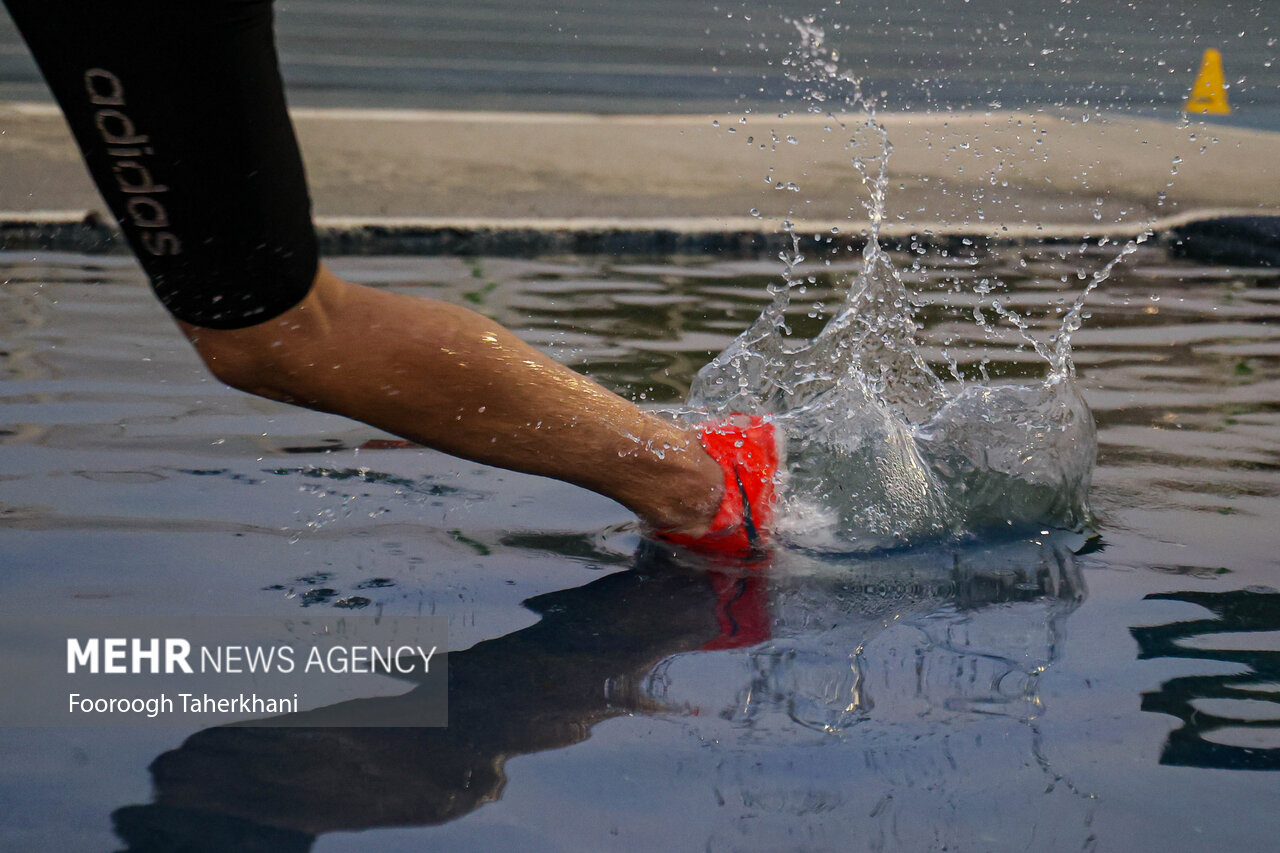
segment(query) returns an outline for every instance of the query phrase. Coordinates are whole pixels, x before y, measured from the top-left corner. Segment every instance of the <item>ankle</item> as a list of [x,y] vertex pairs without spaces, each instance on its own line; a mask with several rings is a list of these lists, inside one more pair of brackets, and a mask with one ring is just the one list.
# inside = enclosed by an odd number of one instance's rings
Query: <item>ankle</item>
[[635,477],[630,482],[641,487],[630,501],[622,500],[652,530],[699,536],[707,531],[723,500],[724,480],[723,468],[703,448],[693,431],[689,430],[680,443],[669,447],[661,454],[648,459],[642,457],[635,460],[637,466],[652,469],[648,474]]
[[653,518],[641,517],[652,529],[698,537],[706,533],[723,501],[724,479],[722,468],[700,446],[689,449],[690,455],[697,457],[682,476],[670,477],[671,482],[655,497]]

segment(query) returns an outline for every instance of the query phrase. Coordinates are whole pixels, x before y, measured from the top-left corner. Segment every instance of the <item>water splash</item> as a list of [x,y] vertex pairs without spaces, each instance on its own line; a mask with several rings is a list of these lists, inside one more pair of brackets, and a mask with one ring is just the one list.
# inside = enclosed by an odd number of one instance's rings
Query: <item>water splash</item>
[[[845,297],[818,335],[808,339],[793,335],[785,320],[792,293],[804,280],[799,238],[788,219],[791,248],[782,253],[783,279],[770,287],[770,303],[755,322],[696,376],[689,404],[714,416],[746,410],[771,415],[787,437],[787,461],[778,533],[783,543],[819,551],[843,553],[895,547],[992,528],[1036,524],[1075,529],[1090,520],[1087,498],[1097,445],[1093,419],[1075,384],[1070,340],[1083,321],[1085,299],[1139,243],[1137,239],[1090,279],[1047,344],[1035,338],[1026,319],[997,299],[986,302],[996,317],[1013,326],[1048,365],[1045,380],[1020,385],[974,384],[943,380],[932,370],[918,342],[920,303],[880,244],[892,145],[857,77],[839,67],[837,55],[826,47],[824,31],[810,18],[793,22],[800,40],[783,64],[807,111],[824,117],[826,128],[849,134],[846,147],[868,193],[866,239],[859,268],[840,282]],[[975,309],[980,325],[994,323]]]

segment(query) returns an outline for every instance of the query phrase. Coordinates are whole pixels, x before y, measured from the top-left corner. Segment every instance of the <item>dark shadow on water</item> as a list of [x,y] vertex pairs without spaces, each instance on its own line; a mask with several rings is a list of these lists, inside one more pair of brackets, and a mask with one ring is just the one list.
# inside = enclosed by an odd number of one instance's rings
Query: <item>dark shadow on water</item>
[[[115,831],[131,851],[307,851],[321,833],[445,823],[502,796],[507,758],[581,743],[599,722],[624,714],[685,713],[660,684],[665,664],[687,653],[738,650],[751,656],[756,673],[742,688],[754,695],[764,686],[790,704],[792,720],[822,716],[821,707],[796,715],[796,693],[831,669],[848,671],[848,654],[805,657],[805,642],[874,636],[902,615],[947,615],[954,621],[1021,602],[1048,602],[1029,620],[1050,623],[1017,627],[1055,634],[1058,620],[1084,600],[1083,582],[1068,550],[1035,546],[911,554],[854,567],[736,567],[687,566],[662,549],[643,545],[630,568],[581,587],[542,595],[525,602],[542,619],[532,626],[448,655],[450,725],[446,728],[308,728],[331,709],[294,714],[287,727],[224,726],[202,730],[153,762],[154,801],[114,812]],[[358,700],[381,705],[381,716],[411,720],[426,700],[421,686],[401,696]],[[929,647],[954,654],[951,638],[931,637]],[[745,716],[771,713],[768,706],[746,704]],[[788,645],[801,653],[779,654]]]
[[[1213,616],[1156,626],[1133,628],[1132,633],[1140,648],[1139,659],[1176,658],[1218,661],[1239,666],[1243,670],[1232,674],[1176,677],[1162,683],[1159,690],[1142,694],[1141,710],[1171,715],[1181,720],[1183,725],[1169,734],[1159,761],[1166,765],[1242,770],[1280,770],[1280,747],[1250,747],[1217,742],[1211,736],[1224,730],[1251,731],[1266,736],[1270,743],[1280,742],[1280,716],[1265,718],[1230,717],[1197,707],[1197,702],[1225,699],[1229,708],[1232,702],[1257,701],[1280,704],[1280,651],[1198,647],[1212,642],[1214,635],[1280,632],[1280,592],[1267,589],[1246,589],[1223,592],[1178,592],[1148,595],[1146,599],[1187,602],[1207,609]],[[1233,705],[1244,713],[1245,705]]]
[[[646,709],[638,688],[651,667],[668,655],[696,649],[719,636],[716,597],[708,574],[680,569],[659,558],[646,558],[629,571],[608,575],[586,586],[536,597],[525,604],[544,617],[533,626],[449,655],[450,727],[366,729],[218,727],[198,732],[177,749],[159,756],[151,767],[156,795],[153,804],[123,808],[114,815],[118,833],[134,851],[217,850],[306,850],[319,833],[385,826],[437,824],[462,815],[499,796],[505,781],[503,765],[510,756],[567,746],[585,739],[593,725],[614,716]],[[399,712],[412,718],[416,690],[374,702],[403,705]],[[305,727],[306,712],[295,723]]]

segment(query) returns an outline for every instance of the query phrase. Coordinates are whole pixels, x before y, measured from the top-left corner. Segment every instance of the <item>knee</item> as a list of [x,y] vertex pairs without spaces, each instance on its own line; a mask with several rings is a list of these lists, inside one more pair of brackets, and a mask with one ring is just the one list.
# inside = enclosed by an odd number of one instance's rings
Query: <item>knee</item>
[[231,388],[271,399],[288,400],[288,393],[279,380],[283,366],[279,363],[270,340],[272,320],[260,327],[232,330],[215,330],[198,327],[179,321],[180,326],[206,367],[215,378]]
[[314,384],[323,380],[317,376],[334,343],[332,339],[334,319],[349,284],[334,276],[321,266],[309,291],[302,301],[270,320],[248,327],[228,329],[214,329],[198,326],[179,320],[179,326],[214,377],[232,388],[275,400],[310,405],[315,394]]

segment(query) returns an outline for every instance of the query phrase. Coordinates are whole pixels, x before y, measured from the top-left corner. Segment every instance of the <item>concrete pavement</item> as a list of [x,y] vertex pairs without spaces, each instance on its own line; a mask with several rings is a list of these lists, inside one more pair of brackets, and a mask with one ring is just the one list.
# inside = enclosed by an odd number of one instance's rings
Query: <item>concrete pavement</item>
[[[311,183],[315,213],[329,251],[490,251],[523,254],[549,250],[698,250],[734,234],[739,249],[770,246],[788,215],[803,233],[853,235],[867,227],[866,189],[850,158],[876,159],[881,145],[856,115],[833,121],[816,116],[607,116],[584,114],[301,109],[293,112]],[[1124,236],[1207,218],[1280,214],[1280,134],[1193,123],[1185,127],[1127,117],[1075,122],[1043,113],[890,114],[879,117],[891,141],[884,233],[894,238],[910,235],[1029,239]],[[8,248],[86,248],[110,233],[109,222],[57,110],[47,104],[0,104],[0,229]],[[632,235],[620,245],[588,237]]]

